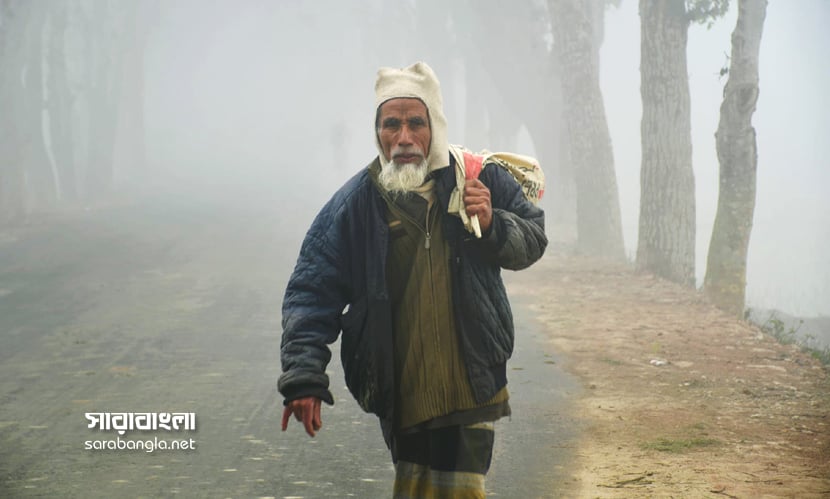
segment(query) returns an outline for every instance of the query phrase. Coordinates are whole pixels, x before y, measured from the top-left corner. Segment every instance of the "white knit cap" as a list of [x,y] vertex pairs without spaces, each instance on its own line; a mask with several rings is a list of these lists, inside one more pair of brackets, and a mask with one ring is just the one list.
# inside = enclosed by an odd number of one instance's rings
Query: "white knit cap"
[[[448,166],[449,162],[449,150],[446,119],[443,112],[443,106],[439,81],[431,68],[425,62],[418,62],[408,67],[399,69],[385,67],[378,69],[375,87],[376,99],[376,111],[386,101],[396,98],[418,98],[426,105],[430,121],[431,141],[427,158],[429,171]],[[383,150],[378,137],[377,130],[375,130],[376,145],[383,159]]]

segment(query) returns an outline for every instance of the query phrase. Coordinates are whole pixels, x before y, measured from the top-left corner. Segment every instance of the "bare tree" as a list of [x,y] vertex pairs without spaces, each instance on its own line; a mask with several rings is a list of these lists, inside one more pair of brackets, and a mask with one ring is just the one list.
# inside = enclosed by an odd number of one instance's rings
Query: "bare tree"
[[734,315],[741,316],[745,308],[746,262],[755,205],[757,157],[756,134],[751,122],[759,94],[759,51],[768,0],[739,0],[737,23],[732,35],[732,49],[728,74],[716,137],[716,144],[720,168],[720,178],[718,206],[709,250],[703,291],[717,306]]
[[144,105],[145,68],[144,61],[145,52],[152,25],[160,15],[161,7],[158,0],[143,0],[126,6],[127,11],[124,34],[125,39],[124,48],[121,58],[122,83],[119,95],[115,96],[118,101],[118,124],[114,147],[113,162],[115,166],[114,175],[126,181],[135,183],[145,181],[151,176],[146,163],[145,138]]
[[24,0],[0,0],[0,107],[3,111],[4,118],[0,120],[0,223],[13,223],[22,219],[26,212],[24,166],[20,145],[23,141],[22,132],[15,118],[23,113],[21,109],[23,102],[20,98],[20,77],[25,61],[21,58],[24,39],[26,13]]
[[85,66],[87,73],[87,101],[89,113],[89,129],[87,149],[88,161],[84,179],[85,195],[93,198],[107,195],[112,187],[114,168],[113,164],[115,137],[122,79],[121,62],[123,15],[116,3],[105,0],[93,0],[91,16],[87,18],[88,33]]
[[561,64],[562,74],[561,80],[565,121],[570,147],[570,157],[575,173],[577,216],[577,248],[580,252],[616,260],[624,259],[624,251],[619,200],[610,135],[599,83],[599,50],[602,40],[602,28],[605,0],[549,0],[554,37],[554,46]]
[[[77,0],[70,2],[32,2],[16,0],[1,0],[0,11],[0,103],[5,119],[0,120],[0,218],[4,222],[19,220],[30,212],[56,209],[58,200],[72,201],[81,197],[94,197],[109,191],[114,171],[113,154],[119,102],[124,97],[120,90],[126,27],[136,22],[136,2],[122,5],[112,0]],[[137,32],[131,31],[126,36],[136,38]]]
[[639,227],[637,255],[637,268],[687,286],[695,286],[695,187],[692,159],[690,101],[686,57],[688,29],[690,22],[710,23],[725,12],[728,6],[728,0],[640,0],[641,34],[641,90],[643,113],[641,125],[642,158]]
[[33,208],[39,211],[49,211],[54,209],[58,193],[58,179],[48,155],[43,131],[44,127],[44,110],[46,98],[44,92],[44,46],[43,41],[47,17],[47,5],[36,3],[30,3],[30,15],[28,26],[26,54],[27,62],[25,70],[25,99],[27,108],[25,116],[21,118],[26,127],[25,158],[29,188],[33,197]]
[[0,153],[3,163],[0,167],[0,209],[3,213],[2,218],[7,222],[20,220],[33,210],[51,207],[56,199],[56,180],[46,152],[43,133],[43,34],[46,17],[46,5],[36,2],[5,0],[0,5],[0,51],[0,67],[0,108],[5,113],[0,129]]
[[69,83],[66,44],[69,2],[55,2],[50,5],[47,35],[47,48],[46,59],[48,70],[46,78],[47,97],[46,108],[49,118],[50,143],[57,181],[59,200],[71,202],[77,200],[78,194],[75,165],[75,156],[73,138],[72,104],[73,96]]

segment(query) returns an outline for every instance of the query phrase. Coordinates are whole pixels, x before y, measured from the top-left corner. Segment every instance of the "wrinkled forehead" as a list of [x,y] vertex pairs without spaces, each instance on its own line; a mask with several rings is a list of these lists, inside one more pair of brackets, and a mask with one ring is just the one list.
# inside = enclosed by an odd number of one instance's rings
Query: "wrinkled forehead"
[[413,117],[420,116],[428,120],[429,115],[427,107],[421,99],[413,97],[401,97],[387,100],[380,105],[377,110],[376,121],[377,126],[383,118],[390,116],[399,117]]

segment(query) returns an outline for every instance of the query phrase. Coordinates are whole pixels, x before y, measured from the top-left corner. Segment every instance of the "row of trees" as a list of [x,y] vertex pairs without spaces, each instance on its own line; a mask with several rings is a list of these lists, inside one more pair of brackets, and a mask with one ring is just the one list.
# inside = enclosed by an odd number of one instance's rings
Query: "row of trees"
[[[636,267],[689,287],[695,285],[695,187],[692,158],[690,100],[686,62],[687,34],[691,23],[712,24],[728,10],[729,0],[640,0],[641,34],[641,93],[643,112],[641,124],[642,157],[639,225]],[[583,251],[604,257],[623,258],[619,208],[610,140],[599,88],[598,48],[601,40],[603,1],[550,0],[558,59],[562,66],[562,91],[566,104],[564,113],[576,183],[578,245]],[[754,209],[757,157],[754,131],[751,121],[758,95],[758,57],[767,0],[739,0],[737,25],[732,37],[732,51],[716,143],[720,167],[720,190],[717,215],[708,256],[704,292],[718,305],[734,315],[742,316],[745,304],[746,261]]]
[[[641,130],[642,153],[640,214],[637,267],[690,287],[695,285],[695,206],[690,121],[690,100],[686,67],[687,32],[690,23],[712,23],[728,10],[728,0],[640,0],[641,30],[641,88],[643,111]],[[760,44],[767,0],[739,0],[737,24],[732,36],[732,52],[716,140],[720,171],[718,209],[710,244],[703,290],[718,306],[739,317],[743,314],[745,303],[747,253],[754,211],[757,159],[754,129],[751,124],[759,89],[758,64]]]
[[[142,43],[147,37],[148,15],[154,8],[151,2],[124,3],[111,0],[70,0],[55,2],[37,2],[26,0],[0,0],[0,135],[0,224],[18,222],[34,211],[47,211],[105,196],[111,188],[115,174],[114,159],[117,154],[124,158],[121,167],[128,171],[143,167],[143,103],[141,97],[143,77]],[[128,133],[116,134],[120,127],[126,127]]]
[[[426,57],[441,77],[446,102],[457,102],[460,79],[466,95],[464,140],[469,146],[510,148],[522,125],[528,131],[549,177],[550,219],[575,225],[579,252],[616,260],[625,258],[612,145],[599,83],[599,56],[606,8],[620,0],[527,0],[519,3],[496,0],[421,1],[401,5],[365,0],[331,5],[326,15],[336,15],[337,9],[365,9],[365,26],[344,27],[368,37],[365,48],[383,65]],[[29,212],[100,198],[109,192],[116,177],[137,177],[145,170],[143,113],[144,49],[151,25],[165,14],[162,5],[150,1],[70,0],[55,2],[0,0],[0,109],[7,118],[0,119],[0,222],[18,220]],[[726,12],[729,0],[639,0],[641,32],[642,163],[637,267],[690,287],[695,284],[695,190],[692,163],[690,100],[686,63],[687,34],[690,23],[713,23]],[[703,289],[720,305],[736,314],[743,313],[746,257],[755,199],[755,137],[750,121],[758,94],[758,52],[767,0],[741,0],[717,138],[721,175],[719,203]]]
[[[578,250],[582,253],[621,261],[625,257],[612,145],[599,82],[599,51],[603,41],[604,10],[620,0],[554,0],[505,3],[494,0],[453,2],[449,8],[432,0],[418,0],[416,19],[425,24],[453,26],[434,38],[459,56],[452,64],[465,66],[467,95],[466,138],[468,143],[502,143],[523,124],[529,132],[551,180],[554,221],[572,221],[576,226]],[[686,59],[688,29],[692,23],[712,25],[729,9],[729,0],[640,0],[641,34],[641,93],[643,112],[641,124],[641,192],[636,267],[689,287],[695,285],[695,185],[692,161],[690,97]],[[746,259],[755,200],[755,136],[751,121],[758,93],[758,56],[767,0],[738,0],[738,22],[732,40],[732,53],[717,136],[717,148],[721,171],[718,211],[710,245],[704,289],[714,302],[735,315],[742,315],[745,301]],[[451,67],[437,68],[440,75],[452,75]],[[434,53],[435,47],[420,47],[420,53]],[[517,91],[514,80],[520,77],[524,88]],[[410,38],[418,40],[417,22]],[[442,16],[448,16],[452,22],[441,23]],[[489,131],[478,124],[491,123]],[[393,23],[397,30],[406,23]]]
[[[458,30],[468,37],[445,35],[439,40],[456,40],[455,48],[468,71],[467,140],[474,144],[485,131],[475,129],[477,123],[495,123],[485,143],[501,142],[524,123],[534,140],[540,159],[550,174],[554,201],[553,220],[575,222],[579,252],[617,260],[625,258],[612,146],[599,83],[599,52],[603,39],[604,11],[617,0],[555,0],[509,4],[492,0],[471,4],[456,3],[449,14]],[[639,226],[636,267],[687,286],[695,286],[695,185],[692,161],[690,97],[686,59],[688,28],[693,23],[711,25],[724,15],[729,6],[728,0],[640,0],[641,34],[642,161]],[[717,137],[721,176],[718,211],[709,252],[704,290],[714,302],[735,315],[742,315],[745,301],[746,259],[754,209],[755,171],[757,160],[751,119],[758,93],[758,56],[767,0],[741,0]],[[447,10],[422,0],[417,5],[425,19],[432,20]],[[514,79],[520,74],[526,91],[516,91]],[[487,24],[487,19],[499,19],[498,30]],[[553,40],[549,47],[543,42],[549,34]],[[438,73],[450,74],[448,67]]]

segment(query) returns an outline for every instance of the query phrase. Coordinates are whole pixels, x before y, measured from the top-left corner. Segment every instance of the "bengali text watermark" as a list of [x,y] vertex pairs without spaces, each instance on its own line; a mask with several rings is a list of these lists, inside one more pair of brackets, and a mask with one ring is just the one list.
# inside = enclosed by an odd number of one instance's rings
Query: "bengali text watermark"
[[86,440],[83,447],[87,450],[139,450],[150,453],[159,450],[196,450],[196,441],[192,438],[166,440],[157,436],[150,438],[121,439],[125,434],[132,431],[149,432],[180,432],[196,430],[196,414],[183,412],[92,412],[85,414],[88,429],[97,430],[101,432],[115,432],[119,435],[114,439],[106,439]]

